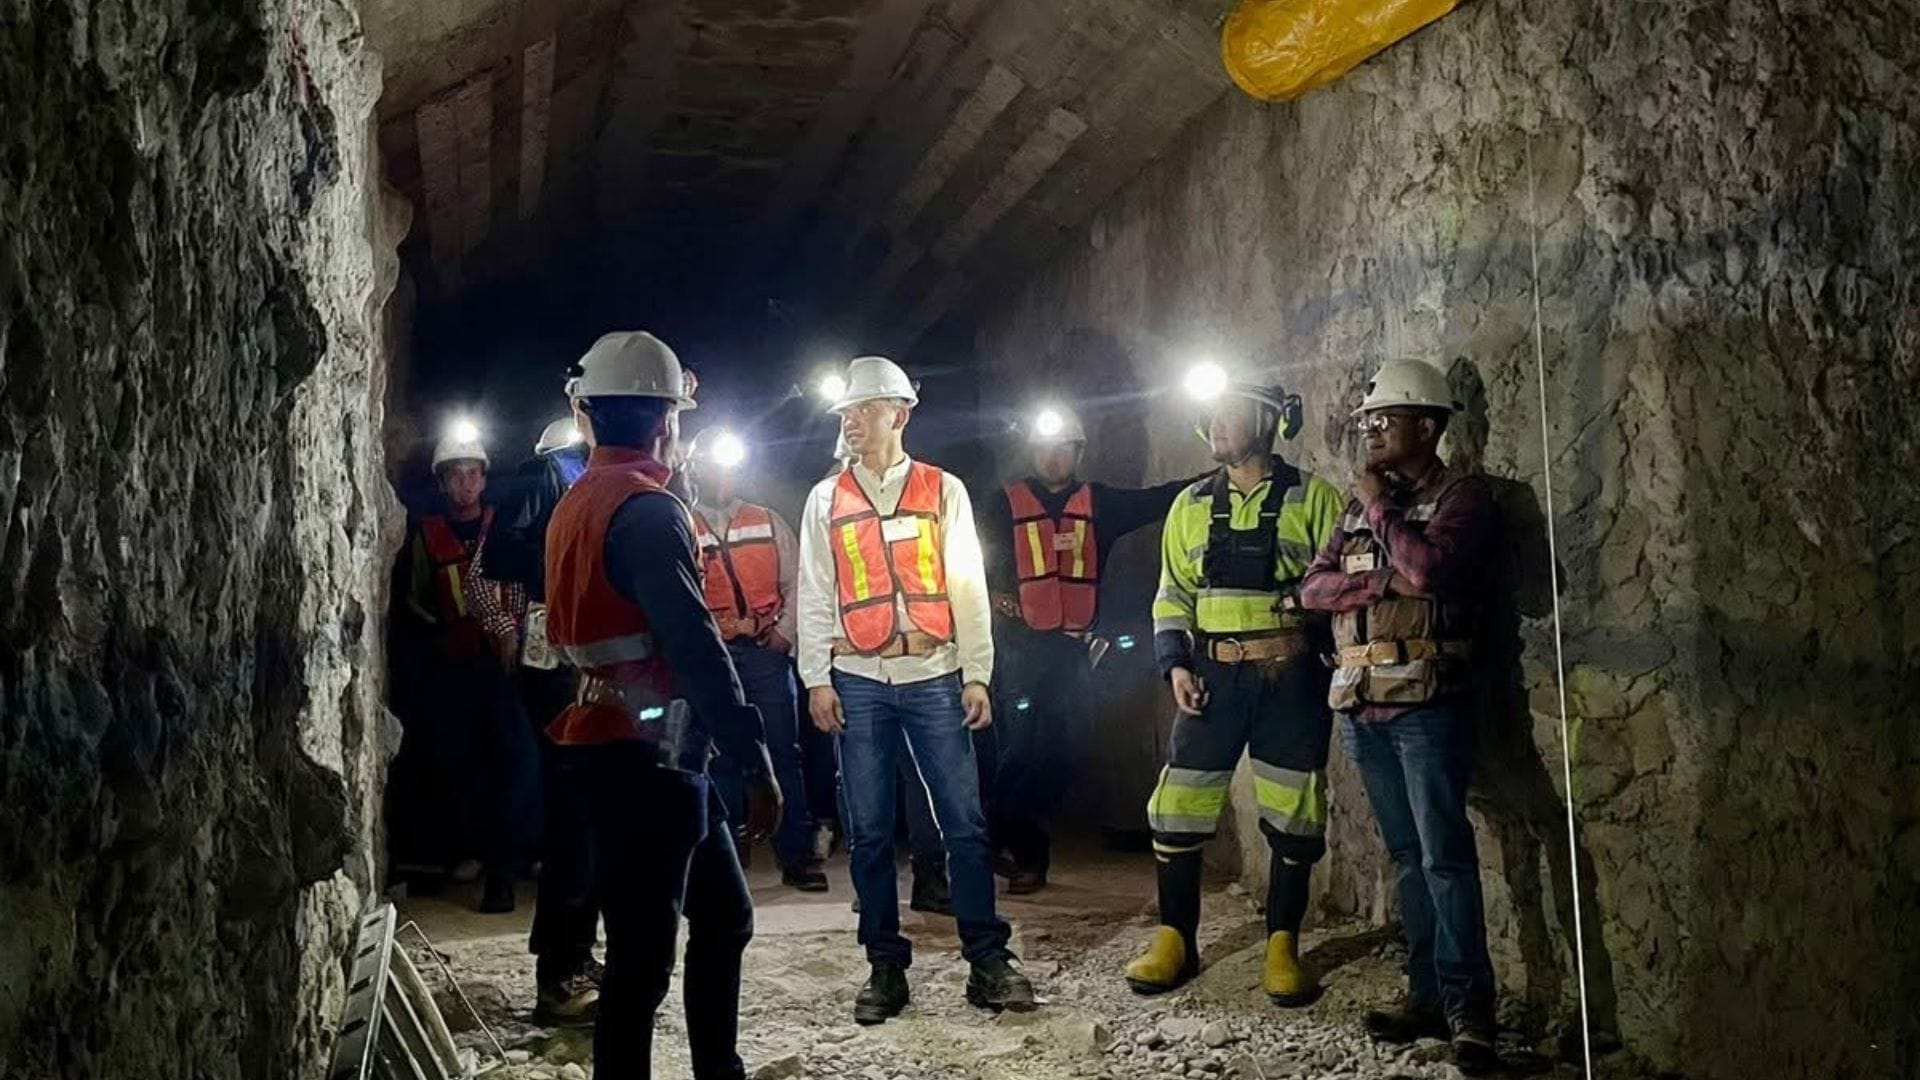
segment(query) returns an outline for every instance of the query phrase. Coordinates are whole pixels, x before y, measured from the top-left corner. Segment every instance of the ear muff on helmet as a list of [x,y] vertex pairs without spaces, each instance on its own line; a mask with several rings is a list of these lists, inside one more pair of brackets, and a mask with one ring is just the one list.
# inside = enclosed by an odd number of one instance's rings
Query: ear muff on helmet
[[1289,440],[1296,438],[1303,426],[1303,405],[1299,394],[1287,394],[1284,400],[1284,405],[1280,412],[1280,419],[1278,432],[1280,439]]

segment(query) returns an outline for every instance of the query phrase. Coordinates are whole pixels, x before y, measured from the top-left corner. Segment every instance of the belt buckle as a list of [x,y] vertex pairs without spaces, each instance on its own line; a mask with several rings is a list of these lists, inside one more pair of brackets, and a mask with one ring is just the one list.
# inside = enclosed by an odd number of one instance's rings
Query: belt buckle
[[1223,651],[1228,647],[1233,648],[1232,659],[1228,659],[1224,656],[1221,657],[1221,662],[1238,664],[1244,661],[1246,653],[1245,645],[1236,637],[1230,636],[1219,640]]

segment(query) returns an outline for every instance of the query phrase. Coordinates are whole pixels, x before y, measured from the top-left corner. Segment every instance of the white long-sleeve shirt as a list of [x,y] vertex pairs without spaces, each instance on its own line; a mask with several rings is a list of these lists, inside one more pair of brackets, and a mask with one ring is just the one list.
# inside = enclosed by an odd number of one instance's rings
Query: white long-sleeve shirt
[[[782,604],[774,629],[788,642],[795,642],[796,627],[795,604],[798,556],[796,539],[791,529],[779,514],[762,506],[771,520],[778,565],[778,587]],[[724,537],[728,533],[733,518],[743,504],[742,500],[734,498],[721,507],[699,501],[693,508],[716,535]]]
[[[832,670],[891,684],[915,683],[961,671],[965,682],[990,684],[994,661],[989,598],[982,555],[967,489],[955,475],[943,471],[940,522],[947,588],[954,619],[954,640],[923,657],[832,656],[833,639],[846,636],[839,614],[836,560],[828,533],[837,474],[814,486],[805,504],[800,531],[797,658],[800,677],[807,688],[830,686]],[[912,461],[906,456],[878,476],[856,462],[852,474],[877,511],[886,516],[897,508]],[[903,599],[896,605],[900,628],[910,627]]]

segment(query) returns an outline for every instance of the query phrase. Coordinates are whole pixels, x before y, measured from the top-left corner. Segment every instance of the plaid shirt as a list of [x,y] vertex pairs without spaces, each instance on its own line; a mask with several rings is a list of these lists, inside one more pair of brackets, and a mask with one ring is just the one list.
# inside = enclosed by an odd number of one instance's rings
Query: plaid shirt
[[470,602],[483,629],[492,638],[519,637],[528,609],[528,595],[525,586],[519,582],[486,578],[484,559],[486,540],[484,536],[476,547],[469,565],[473,578],[487,586],[472,590]]

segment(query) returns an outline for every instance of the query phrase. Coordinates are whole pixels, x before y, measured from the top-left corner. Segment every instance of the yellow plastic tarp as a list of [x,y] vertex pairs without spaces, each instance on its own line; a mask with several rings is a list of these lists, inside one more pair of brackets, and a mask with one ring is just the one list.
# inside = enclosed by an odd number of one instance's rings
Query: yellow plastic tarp
[[1247,94],[1265,101],[1289,100],[1335,80],[1381,50],[1451,11],[1459,0],[1245,0],[1228,17],[1222,35],[1222,58],[1230,77]]

